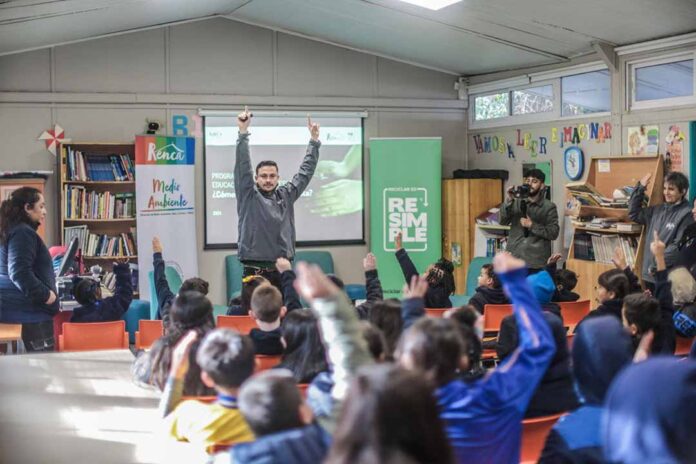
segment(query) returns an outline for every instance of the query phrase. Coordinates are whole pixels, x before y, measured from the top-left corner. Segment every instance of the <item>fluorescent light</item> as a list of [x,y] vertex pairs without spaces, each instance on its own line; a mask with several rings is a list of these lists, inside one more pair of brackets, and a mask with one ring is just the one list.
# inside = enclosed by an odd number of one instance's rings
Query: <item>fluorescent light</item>
[[462,1],[463,0],[400,0],[400,1],[433,10],[439,10],[455,3]]

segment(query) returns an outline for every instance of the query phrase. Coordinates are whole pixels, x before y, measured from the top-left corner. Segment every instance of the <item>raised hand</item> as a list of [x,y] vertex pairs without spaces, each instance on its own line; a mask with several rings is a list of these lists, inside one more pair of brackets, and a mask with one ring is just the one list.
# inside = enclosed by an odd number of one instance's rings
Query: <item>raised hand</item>
[[376,269],[376,264],[377,266],[375,254],[371,253],[368,253],[364,259],[363,260],[363,270],[366,272],[371,271]]
[[248,128],[250,124],[253,115],[249,111],[247,106],[245,106],[243,111],[238,114],[237,121],[238,126],[240,134],[245,134],[248,132]]
[[292,268],[290,261],[283,257],[279,257],[276,261],[275,265],[278,272],[283,273],[283,272],[291,270]]
[[647,187],[648,184],[652,175],[653,174],[649,173],[644,176],[644,177],[640,179],[640,184],[645,187]]
[[624,270],[627,266],[627,262],[624,254],[621,248],[617,246],[614,250],[614,253],[612,257],[612,261],[616,268],[620,270]]
[[308,124],[308,128],[310,132],[311,138],[314,142],[319,140],[320,131],[320,127],[319,123],[312,123],[311,116],[309,115],[307,116]]
[[511,253],[507,252],[500,252],[495,255],[493,261],[494,269],[496,273],[504,273],[524,268],[527,264],[522,260],[514,257]]
[[553,265],[557,263],[561,258],[563,256],[559,253],[554,253],[549,257],[547,261],[547,265]]
[[162,253],[163,249],[160,240],[158,236],[154,236],[152,239],[152,243],[153,253]]
[[649,356],[654,337],[654,333],[652,329],[647,332],[643,334],[641,338],[638,346],[634,354],[633,362],[635,363],[640,362],[646,360]]
[[182,379],[188,371],[189,367],[189,353],[192,345],[195,341],[197,337],[197,333],[195,331],[191,330],[178,342],[172,354],[172,361],[170,371],[170,376],[174,376],[175,378]]
[[397,251],[403,249],[402,234],[401,232],[398,232],[395,238],[395,247]]
[[424,298],[428,288],[428,283],[425,277],[418,275],[414,275],[411,280],[410,285],[409,283],[405,284],[402,290],[403,296],[405,299],[412,298]]
[[294,285],[299,295],[307,301],[311,303],[318,298],[326,298],[334,296],[342,292],[322,271],[320,267],[316,265],[303,262],[299,262],[296,269],[297,275]]
[[664,242],[659,238],[657,231],[654,231],[653,240],[650,245],[650,249],[654,256],[664,256],[666,246]]

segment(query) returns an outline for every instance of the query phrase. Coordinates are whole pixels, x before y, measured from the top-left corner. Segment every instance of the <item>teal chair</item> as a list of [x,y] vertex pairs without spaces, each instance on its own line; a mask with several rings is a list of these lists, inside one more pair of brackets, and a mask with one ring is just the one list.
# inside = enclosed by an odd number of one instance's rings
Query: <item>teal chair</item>
[[[154,271],[150,271],[148,275],[150,294],[150,319],[153,320],[157,319],[157,313],[159,305],[154,278]],[[176,294],[179,290],[182,284],[182,278],[174,267],[169,266],[165,266],[165,275],[171,291]]]
[[453,307],[459,307],[464,305],[467,304],[470,299],[470,295],[452,294],[449,298],[451,302]]
[[325,274],[334,274],[334,262],[331,253],[327,251],[297,251],[295,257],[295,263],[302,261],[318,265]]
[[241,292],[243,273],[243,266],[236,255],[229,255],[225,257],[226,282],[227,294],[227,301],[224,303],[228,303],[233,298],[239,296]]
[[483,265],[492,263],[492,257],[474,257],[470,263],[467,270],[466,289],[466,295],[467,303],[471,296],[473,296],[478,285],[478,277],[481,271]]
[[217,317],[220,315],[226,315],[228,309],[228,305],[220,305],[214,304],[213,307],[213,312],[214,318],[217,322]]
[[150,303],[145,300],[133,299],[128,309],[122,317],[126,324],[126,330],[129,334],[129,344],[135,344],[135,333],[138,329],[140,320],[149,320],[151,315],[150,310]]

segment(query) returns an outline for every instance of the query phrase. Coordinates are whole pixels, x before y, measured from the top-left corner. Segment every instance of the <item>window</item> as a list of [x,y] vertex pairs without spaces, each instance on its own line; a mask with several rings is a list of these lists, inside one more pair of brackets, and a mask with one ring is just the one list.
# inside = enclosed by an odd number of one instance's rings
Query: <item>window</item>
[[553,110],[553,85],[545,85],[543,86],[529,88],[521,90],[514,90],[512,93],[512,115],[521,115],[548,112]]
[[509,92],[504,92],[495,94],[480,96],[475,97],[475,121],[482,121],[509,116]]
[[694,59],[654,65],[635,68],[635,102],[639,101],[658,100],[672,98],[693,96],[694,92]]
[[591,72],[561,77],[561,116],[578,116],[601,112],[609,112],[611,108],[611,82],[609,70],[600,70]]

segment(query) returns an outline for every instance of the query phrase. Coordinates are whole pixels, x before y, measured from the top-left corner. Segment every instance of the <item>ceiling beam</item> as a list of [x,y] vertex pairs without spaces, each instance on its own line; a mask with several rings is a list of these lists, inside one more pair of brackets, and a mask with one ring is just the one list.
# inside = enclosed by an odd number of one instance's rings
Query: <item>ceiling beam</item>
[[618,59],[617,55],[615,51],[615,46],[606,42],[599,41],[592,42],[592,46],[595,51],[600,59],[605,63],[612,73],[616,73],[618,70]]

